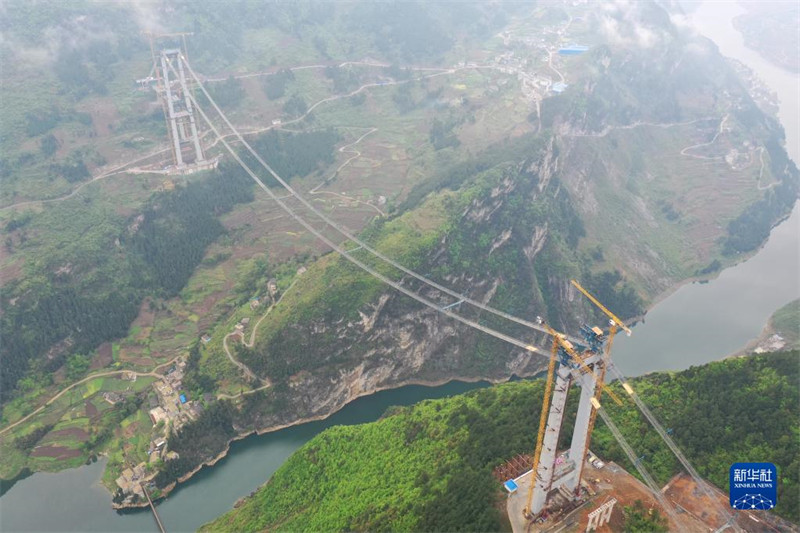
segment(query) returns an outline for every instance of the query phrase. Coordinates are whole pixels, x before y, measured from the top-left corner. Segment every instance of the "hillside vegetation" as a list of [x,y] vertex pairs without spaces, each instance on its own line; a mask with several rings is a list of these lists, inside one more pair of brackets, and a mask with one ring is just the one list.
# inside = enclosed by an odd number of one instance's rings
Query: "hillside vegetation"
[[[104,201],[91,196],[69,200],[39,214],[29,211],[8,221],[2,231],[6,236],[6,252],[26,255],[24,279],[5,282],[2,298],[4,311],[0,321],[0,328],[4,341],[0,350],[4,366],[0,391],[0,402],[4,403],[15,396],[49,382],[49,374],[59,368],[70,355],[90,353],[102,342],[125,336],[145,297],[166,299],[177,295],[202,261],[208,246],[227,232],[218,218],[237,205],[253,201],[253,184],[237,164],[223,163],[219,168],[169,190],[156,191],[140,203],[130,202],[135,211],[124,216]],[[274,165],[287,177],[303,176],[332,161],[333,148],[338,138],[334,131],[325,131],[295,134],[274,131],[255,139],[254,143],[270,155]],[[50,234],[54,228],[59,228],[59,236]],[[17,391],[17,382],[28,379]]]
[[[352,370],[380,377],[388,367],[395,383],[421,375],[408,354],[414,349],[422,352],[421,372],[428,380],[452,377],[507,376],[518,351],[509,351],[505,343],[452,324],[405,297],[388,293],[381,283],[336,255],[327,255],[312,264],[261,327],[256,345],[251,349],[237,344],[237,356],[255,372],[274,383],[270,389],[247,396],[238,409],[228,404],[213,424],[221,425],[212,446],[199,446],[194,434],[207,433],[209,420],[193,421],[171,439],[170,446],[181,458],[165,462],[156,484],[163,487],[224,449],[233,427],[268,427],[319,414],[321,403],[308,394],[341,399],[341,393],[328,389],[345,386],[343,375]],[[479,156],[470,164],[457,167],[472,169],[458,175],[459,182],[448,182],[453,188],[430,193],[418,206],[390,220],[380,219],[367,228],[361,237],[407,266],[475,294],[490,291],[495,304],[522,317],[536,309],[549,308],[552,317],[563,317],[560,302],[564,277],[553,274],[553,270],[575,272],[597,293],[615,300],[621,294],[630,296],[619,312],[628,317],[641,311],[639,300],[615,271],[593,276],[587,271],[592,259],[574,250],[584,228],[569,207],[569,198],[554,180],[544,184],[534,168],[546,169],[555,147],[538,136],[526,135]],[[509,331],[508,325],[484,316],[482,322]],[[376,265],[386,276],[398,276],[391,266]],[[444,336],[430,340],[425,338],[429,330],[444,332]],[[525,359],[520,370],[531,374],[540,362],[536,361],[529,370]],[[483,272],[485,277],[477,281],[469,272]],[[496,157],[519,159],[496,164]],[[414,340],[414,347],[397,348],[410,340]],[[516,334],[523,338],[528,333],[515,327]],[[539,242],[530,243],[531,235],[539,234]],[[444,357],[430,357],[443,351],[449,354]],[[431,349],[425,343],[442,344]]]
[[[797,172],[781,148],[782,130],[774,119],[761,113],[743,85],[715,50],[680,33],[659,7],[643,3],[641,18],[665,35],[652,49],[600,44],[569,66],[576,81],[562,94],[543,101],[536,131],[522,134],[438,169],[414,185],[396,209],[367,227],[361,237],[384,254],[458,292],[520,317],[542,315],[558,329],[572,330],[583,321],[600,318],[573,300],[568,280],[576,277],[610,308],[627,319],[643,314],[647,299],[704,268],[706,274],[721,267],[724,256],[748,252],[766,237],[771,224],[790,209],[797,192]],[[249,397],[243,410],[246,427],[270,427],[288,422],[278,405],[288,405],[294,417],[318,416],[344,404],[357,391],[398,384],[414,379],[524,375],[536,372],[538,361],[500,341],[474,332],[388,289],[338,256],[328,255],[313,263],[294,288],[263,324],[253,348],[237,347],[237,356],[260,377],[277,385],[270,392]],[[724,153],[755,135],[764,142],[764,168],[779,184],[762,194],[752,183],[755,164],[735,171],[716,152],[696,158],[681,156],[682,147],[711,145],[723,121],[729,127],[721,144],[708,149]],[[463,305],[460,314],[521,339],[530,338],[530,332]],[[375,268],[444,306],[454,302],[376,261]],[[734,201],[714,202],[721,178],[747,181]],[[443,121],[430,130],[433,145],[445,138]],[[643,134],[636,127],[647,124],[662,125]],[[717,161],[710,176],[708,160]],[[705,196],[692,191],[714,189]],[[718,230],[709,239],[709,226]]]
[[[549,309],[551,320],[561,322],[560,284],[569,272],[585,277],[592,289],[613,299],[622,315],[629,317],[641,312],[641,301],[635,294],[625,293],[623,280],[613,273],[591,277],[587,270],[593,259],[574,252],[583,231],[581,221],[570,208],[570,199],[555,179],[547,184],[534,168],[548,166],[556,147],[546,139],[528,134],[443,174],[456,176],[460,182],[448,183],[452,188],[431,195],[417,207],[389,220],[379,220],[365,230],[362,238],[401,263],[459,290],[485,293],[495,283],[491,304],[520,316],[530,315],[536,309]],[[253,350],[241,349],[242,359],[257,373],[279,382],[303,370],[320,373],[345,363],[356,364],[376,341],[364,341],[365,330],[353,327],[387,290],[379,282],[339,257],[326,257],[311,268],[295,291],[288,296],[266,324]],[[480,336],[469,342],[475,333],[464,330],[464,337],[456,342],[464,345],[465,358],[459,366],[461,372],[490,372],[502,367],[508,358],[493,355],[506,348],[500,343]],[[415,303],[389,293],[389,302],[379,310],[378,324],[385,326],[389,316],[422,312]],[[387,276],[398,277],[392,267],[378,266]],[[531,244],[531,237],[539,232],[541,243]],[[620,297],[613,296],[615,288],[624,294]],[[507,158],[502,164],[493,163],[501,157]],[[486,324],[495,324],[491,318],[485,318]]]
[[[622,258],[626,276],[643,292],[661,292],[666,277],[674,280],[711,273],[760,247],[775,223],[789,214],[800,191],[800,173],[786,154],[784,132],[778,120],[762,112],[749,93],[746,85],[707,41],[688,39],[678,33],[647,50],[600,44],[575,61],[574,82],[565,92],[543,101],[541,115],[530,118],[555,131],[564,131],[564,165],[559,176],[571,192],[576,208],[588,228],[587,239],[611,256]],[[725,159],[751,151],[753,137],[758,137],[759,150],[748,155],[747,163],[727,163]],[[644,254],[630,241],[635,240],[652,252],[650,267],[635,266]],[[761,174],[770,176],[775,185],[761,189],[753,186]],[[639,6],[651,16],[664,17],[643,2]],[[658,23],[655,28],[676,32],[675,27]],[[712,237],[708,227],[721,228]],[[658,50],[657,66],[652,60]]]
[[[155,92],[132,82],[149,74],[150,49],[141,30],[191,31],[186,53],[215,100],[263,158],[313,204],[386,255],[463,295],[520,317],[542,316],[559,329],[574,331],[580,323],[603,319],[568,283],[574,277],[623,318],[641,316],[651,300],[691,276],[709,274],[761,245],[771,225],[787,213],[797,193],[797,172],[783,151],[780,126],[760,112],[735,74],[711,44],[677,27],[656,2],[633,3],[630,12],[588,4],[464,3],[234,3],[221,10],[219,2],[138,3],[11,2],[4,13],[0,54],[6,69],[0,93],[9,113],[1,125],[0,220],[3,240],[0,334],[2,424],[14,424],[88,372],[110,369],[149,371],[181,355],[190,363],[179,391],[209,407],[215,397],[230,398],[168,438],[181,460],[154,463],[161,488],[219,454],[236,435],[328,415],[361,394],[410,382],[536,374],[543,360],[464,326],[387,288],[316,241],[252,184],[226,155],[217,171],[183,177],[107,171],[124,162],[164,170],[167,135]],[[0,446],[16,451],[0,455],[3,478],[25,467],[59,469],[65,463],[33,461],[39,433],[58,422],[73,421],[72,408],[98,400],[115,379],[67,396],[0,436]],[[122,464],[145,460],[152,431],[147,416],[148,400],[102,443],[93,437],[84,452],[109,451],[108,483]],[[457,303],[346,243],[358,258],[441,306]],[[542,342],[543,336],[458,303],[459,314],[528,342]],[[633,35],[640,25],[655,37],[644,46],[608,38],[608,23]],[[591,49],[581,56],[548,55],[569,42],[585,42]],[[228,333],[244,318],[249,319],[247,348]],[[338,243],[343,239],[303,208],[299,214]],[[202,140],[209,158],[222,152],[205,130]],[[231,357],[273,386],[252,391],[257,384]],[[271,300],[270,279],[276,279],[280,303],[262,316]],[[559,77],[569,86],[561,94],[549,90]],[[129,453],[115,444],[136,440]],[[157,47],[179,46],[167,37]]]
[[[26,219],[24,225],[6,226],[5,232],[27,235],[14,247],[18,253],[31,254],[26,266],[26,279],[5,283],[2,298],[4,312],[0,320],[3,368],[0,401],[4,402],[52,379],[51,373],[59,369],[69,355],[91,353],[101,342],[124,336],[146,295],[169,297],[178,293],[202,259],[207,246],[225,231],[215,215],[229,211],[235,204],[252,200],[252,185],[238,168],[224,167],[202,179],[177,187],[175,192],[157,192],[132,216],[121,216],[106,205],[92,205],[91,201],[74,200]],[[61,239],[48,240],[47,229],[61,227]],[[17,383],[24,378],[30,378],[17,390]]]
[[770,320],[770,324],[774,330],[784,338],[786,342],[786,347],[790,349],[800,349],[800,299],[796,299],[782,307],[773,314]]
[[[146,33],[192,32],[189,44],[193,64],[204,74],[262,71],[272,66],[346,61],[368,56],[394,62],[440,63],[457,44],[481,42],[508,21],[508,17],[522,7],[508,2],[499,6],[434,4],[419,2],[363,4],[313,2],[269,3],[236,2],[221,9],[217,2],[136,3],[45,0],[37,3],[10,2],[4,9],[1,27],[6,37],[0,45],[0,56],[4,69],[0,95],[5,104],[0,139],[4,152],[0,172],[4,182],[0,202],[5,205],[16,199],[49,197],[66,190],[72,182],[87,179],[91,171],[124,153],[132,157],[164,140],[166,132],[160,108],[152,106],[152,93],[132,90],[133,80],[148,76],[150,53]],[[237,107],[246,96],[238,80],[231,79],[211,91],[224,106]],[[297,94],[286,95],[297,102]]]
[[[409,408],[390,409],[381,420],[365,425],[329,428],[297,451],[262,488],[237,508],[204,527],[205,531],[315,530],[494,531],[504,529],[501,486],[491,475],[492,468],[518,453],[531,453],[544,383],[540,380],[505,384],[442,400],[426,401]],[[719,487],[726,490],[730,464],[739,461],[768,461],[777,464],[780,472],[779,503],[775,512],[795,522],[800,518],[800,447],[796,438],[800,418],[797,357],[796,351],[726,360],[676,373],[659,373],[635,380],[633,385],[668,428],[700,473]],[[678,471],[678,466],[632,405],[610,411],[638,453],[646,454],[645,464],[662,484]],[[591,448],[602,457],[619,462],[633,472],[602,422],[598,421]],[[577,394],[570,394],[570,412],[574,412]],[[572,420],[567,420],[562,434],[569,435]]]

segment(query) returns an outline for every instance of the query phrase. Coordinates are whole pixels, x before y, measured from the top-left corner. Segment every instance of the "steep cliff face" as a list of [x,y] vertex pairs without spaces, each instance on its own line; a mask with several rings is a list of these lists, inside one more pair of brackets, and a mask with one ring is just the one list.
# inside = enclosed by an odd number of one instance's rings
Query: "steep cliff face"
[[[789,204],[768,199],[796,197],[796,169],[787,162],[775,121],[761,113],[713,46],[677,31],[658,6],[642,3],[646,8],[638,20],[614,20],[628,35],[655,35],[646,46],[610,42],[571,60],[570,85],[563,94],[543,100],[536,133],[512,139],[419,184],[408,195],[397,214],[375,222],[363,232],[362,239],[400,263],[464,295],[519,317],[543,316],[558,329],[570,331],[594,317],[568,282],[576,277],[621,318],[642,314],[644,303],[699,272],[713,272],[705,266],[723,254],[742,214],[762,200],[771,202],[758,224],[769,227]],[[386,287],[334,253],[317,259],[262,325],[255,347],[239,352],[240,360],[274,386],[245,396],[234,416],[239,432],[279,426],[330,414],[357,396],[404,383],[453,379],[500,379],[539,372],[546,360],[469,328]],[[542,335],[462,304],[453,308],[465,317],[536,345],[547,344]],[[458,300],[438,292],[361,252],[365,260],[385,275],[444,307]],[[775,186],[762,191],[760,179],[774,179]]]
[[[580,60],[584,73],[566,93],[543,103],[543,126],[554,132],[520,138],[496,149],[505,157],[466,166],[463,174],[446,180],[453,190],[440,189],[408,212],[366,230],[366,238],[385,253],[457,292],[521,317],[545,316],[552,325],[568,330],[591,318],[568,283],[577,276],[619,315],[630,317],[643,312],[643,303],[698,272],[723,254],[732,235],[731,222],[752,202],[775,193],[753,185],[754,176],[770,173],[780,189],[796,182],[796,170],[785,162],[775,121],[762,114],[715,49],[706,42],[674,32],[662,32],[650,51],[610,46],[600,47]],[[324,289],[297,299],[252,350],[243,354],[244,362],[279,385],[265,405],[286,394],[296,416],[318,415],[333,410],[359,394],[411,381],[433,381],[455,377],[496,379],[538,371],[543,360],[475,331],[382,286],[339,259],[331,259],[309,274],[323,280]],[[458,313],[512,335],[542,344],[530,331],[461,304]],[[388,267],[383,272],[444,307],[456,301]],[[732,150],[746,150],[750,158],[731,156]],[[759,154],[770,162],[758,166]],[[769,221],[782,215],[777,207]]]
[[[347,280],[344,289],[331,287],[332,294],[347,293],[342,305],[358,302],[355,308],[332,306],[327,292],[322,291],[314,298],[305,298],[303,287],[295,297],[286,296],[292,312],[275,320],[282,322],[259,340],[254,349],[242,353],[243,361],[278,385],[272,390],[248,398],[245,418],[256,427],[274,426],[293,419],[327,415],[359,395],[409,382],[430,382],[455,378],[502,380],[514,375],[530,375],[542,370],[546,359],[480,333],[385,287],[363,289],[367,277],[339,260],[303,275],[323,278],[331,269]],[[546,315],[558,327],[574,326],[578,321],[570,304],[575,298],[568,281],[571,273],[577,275],[585,266],[575,248],[584,229],[570,207],[572,201],[556,177],[560,164],[557,143],[552,137],[545,142],[537,141],[537,151],[514,162],[505,162],[465,181],[459,190],[439,193],[416,210],[417,215],[436,209],[443,218],[432,234],[422,232],[415,237],[427,241],[415,269],[471,298],[520,316]],[[461,315],[539,345],[545,343],[544,336],[462,304],[457,310]],[[413,279],[404,278],[402,284],[443,306],[456,301]],[[397,224],[366,232],[378,243],[392,241],[392,234],[403,231]],[[419,227],[419,219],[403,214],[401,228]],[[287,409],[274,409],[276,402]]]

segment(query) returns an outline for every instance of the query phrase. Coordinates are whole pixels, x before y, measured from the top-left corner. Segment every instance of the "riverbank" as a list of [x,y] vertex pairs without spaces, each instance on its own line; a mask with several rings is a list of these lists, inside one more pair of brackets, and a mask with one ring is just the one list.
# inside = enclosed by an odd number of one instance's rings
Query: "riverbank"
[[[769,242],[769,236],[759,247],[745,254],[740,254],[729,264],[724,264],[717,270],[701,276],[693,276],[677,282],[669,288],[658,295],[648,304],[643,314],[633,317],[626,322],[633,328],[638,322],[644,322],[648,313],[661,303],[686,286],[697,283],[700,284],[707,284],[719,278],[728,269],[733,268],[746,262],[760,253]],[[793,209],[775,222],[771,227],[770,232],[791,218],[797,206],[796,201]]]
[[[484,382],[494,384],[507,382],[515,377],[530,378],[540,373],[545,368],[546,360],[542,358],[541,366],[522,375],[512,374],[494,378],[462,377],[443,378],[434,380],[413,379],[394,384],[387,384],[360,392],[351,396],[347,400],[331,409],[327,413],[309,417],[302,417],[289,423],[272,425],[265,427],[252,429],[241,433],[228,440],[223,450],[215,456],[200,464],[182,476],[178,480],[163,489],[158,500],[162,500],[171,494],[174,490],[193,478],[200,472],[217,464],[229,454],[233,443],[247,439],[254,436],[261,436],[309,423],[326,420],[358,399],[368,397],[383,391],[388,391],[414,385],[429,387],[438,387],[452,382],[473,383]],[[114,509],[131,509],[145,507],[145,503],[114,505]],[[681,282],[669,291],[668,295],[673,294],[685,286],[698,281],[698,279]],[[736,352],[713,358],[712,360],[719,360],[741,354],[747,351],[740,346]],[[722,271],[711,277],[706,278],[706,282],[718,278]],[[647,375],[660,370],[654,370],[636,375]],[[763,250],[763,244],[752,256]],[[740,263],[750,259],[749,256],[741,259]],[[785,222],[788,217],[784,217],[780,222]]]
[[[261,429],[261,439],[249,432],[250,437],[230,442],[224,456],[213,468],[202,469],[174,490],[167,500],[160,503],[159,510],[169,530],[192,530],[231,507],[236,500],[264,482],[292,451],[326,426],[318,420],[305,426],[300,419],[294,424]],[[91,465],[56,474],[37,474],[21,481],[3,498],[3,530],[143,531],[154,527],[149,513],[134,511],[119,515],[110,509],[107,490],[99,487],[100,465]],[[767,315],[781,305],[781,296],[756,286],[754,292],[771,307],[764,315],[742,309],[749,301],[722,300],[714,291],[705,290],[718,284],[726,285],[731,268],[697,280],[686,280],[665,292],[648,307],[647,324],[637,328],[633,340],[648,336],[647,327],[663,331],[666,339],[658,339],[644,348],[637,348],[635,356],[654,368],[661,363],[658,359],[675,361],[675,366],[694,366],[695,351],[713,353],[713,360],[726,356],[708,349],[726,351],[714,335],[727,337],[739,335],[742,330],[741,322],[730,321],[728,316],[723,317],[724,327],[700,317],[691,317],[700,332],[684,345],[679,344],[692,332],[685,329],[686,325],[659,315],[657,307],[671,307],[670,296],[680,301],[673,306],[683,315],[695,308],[696,299],[714,302],[711,312],[743,314],[753,328],[762,328]],[[365,402],[353,401],[326,418],[336,424],[366,422],[371,415],[376,420],[386,405],[385,398],[367,398]],[[763,264],[757,269],[745,268],[739,276],[755,282],[765,278],[779,288],[778,293],[789,294],[793,288]],[[403,404],[397,398],[416,403],[440,392],[436,390],[421,392],[382,389],[391,396],[391,405]],[[739,348],[759,333],[756,329],[740,334],[747,338],[731,349]],[[699,296],[688,304],[680,293],[687,289]],[[52,517],[38,509],[42,500],[48,501],[52,510]],[[370,415],[358,414],[353,422],[353,413],[365,408],[367,403],[374,412]],[[759,262],[759,257],[749,257],[737,259],[737,263]],[[769,255],[769,244],[753,254]],[[796,113],[783,113],[786,120],[796,120]],[[784,262],[782,268],[791,272],[792,262]],[[727,292],[740,292],[740,286],[733,285]],[[791,128],[787,128],[787,139],[792,147]],[[767,263],[780,264],[773,254]],[[621,354],[615,344],[615,360]],[[629,339],[618,336],[620,344]],[[787,233],[780,228],[772,233]]]
[[[232,442],[228,454],[212,468],[204,468],[184,483],[179,484],[168,497],[157,504],[160,517],[168,531],[192,531],[230,509],[238,499],[257,489],[297,448],[328,427],[361,424],[377,420],[391,407],[410,406],[428,400],[453,396],[489,386],[488,382],[470,383],[453,381],[438,387],[411,386],[387,390],[354,400],[325,420],[302,424]],[[102,456],[96,463],[55,473],[39,473],[22,480],[8,491],[0,504],[0,531],[95,531],[99,532],[122,531],[155,531],[152,515],[145,509],[113,510],[108,491],[101,483],[107,460]],[[42,513],[38,505],[43,499],[60,512]]]
[[[519,374],[515,373],[499,378],[488,378],[464,377],[444,378],[436,380],[412,379],[396,384],[387,385],[364,391],[351,397],[345,402],[325,414],[310,417],[300,418],[290,423],[276,425],[250,430],[239,434],[228,440],[226,446],[220,453],[199,465],[166,487],[162,488],[160,496],[155,501],[160,501],[165,499],[176,489],[191,479],[207,467],[212,467],[230,454],[231,444],[256,436],[261,436],[310,423],[324,421],[336,414],[357,400],[387,391],[392,391],[411,386],[418,386],[434,388],[457,382],[468,384],[485,383],[494,385],[507,382],[515,378],[525,379],[533,377],[541,373],[546,367],[546,362],[543,358],[541,367],[535,370]],[[140,509],[148,506],[147,502],[138,502],[136,503],[117,504],[111,503],[114,510]]]
[[749,355],[755,353],[767,353],[780,351],[800,349],[800,299],[796,299],[773,313],[758,336],[750,342],[742,349],[728,356],[733,357]]
[[[329,428],[289,458],[265,485],[226,514],[203,526],[202,531],[338,530],[359,529],[457,530],[475,528],[491,531],[502,529],[496,507],[502,480],[490,475],[496,466],[511,457],[530,452],[530,428],[535,426],[544,386],[541,380],[503,385],[471,394],[417,405],[373,423],[346,428]],[[731,457],[747,457],[757,453],[782,468],[782,500],[775,512],[789,519],[797,520],[797,473],[788,467],[799,448],[790,436],[796,432],[799,406],[792,402],[775,402],[775,393],[786,399],[798,395],[796,352],[717,362],[674,374],[634,379],[633,384],[647,404],[659,406],[659,413],[669,421],[688,457],[705,479],[725,490]],[[627,422],[622,431],[641,451],[647,450],[647,467],[660,487],[682,469],[669,448],[663,444],[632,402],[625,402],[614,417]],[[591,447],[598,456],[633,470],[607,426],[597,425]],[[744,423],[751,430],[748,439],[730,439]],[[765,409],[775,409],[776,419],[768,420],[761,416]],[[714,510],[702,520],[713,525]],[[478,516],[481,509],[489,514],[487,523]],[[388,472],[383,466],[388,462],[394,466]],[[625,395],[619,385],[614,386],[619,394]],[[444,501],[449,512],[440,512]]]

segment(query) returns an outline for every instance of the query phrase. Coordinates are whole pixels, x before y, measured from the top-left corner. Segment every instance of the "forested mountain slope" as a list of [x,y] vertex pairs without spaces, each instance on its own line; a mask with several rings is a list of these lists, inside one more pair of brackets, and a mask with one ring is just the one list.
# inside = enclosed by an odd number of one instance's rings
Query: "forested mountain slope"
[[[502,531],[504,491],[491,470],[517,454],[531,452],[540,408],[543,381],[506,383],[447,399],[426,401],[412,407],[391,409],[377,422],[356,426],[337,426],[324,431],[295,453],[267,483],[235,509],[204,527],[204,531],[319,530]],[[702,475],[723,490],[727,489],[729,465],[738,461],[768,461],[780,465],[779,503],[774,512],[796,522],[800,497],[800,449],[796,437],[799,417],[797,351],[724,360],[676,373],[658,373],[634,380],[633,385],[662,422],[673,430],[673,437]],[[681,466],[630,402],[621,407],[612,407],[610,413],[660,483],[664,484]],[[614,460],[634,471],[600,419],[592,440],[592,450],[606,460]],[[570,391],[569,412],[574,413],[578,393]],[[567,419],[562,437],[569,437],[572,420]]]
[[[214,415],[186,425],[169,443],[181,458],[157,466],[162,487],[223,452],[232,437],[333,412],[352,399],[379,388],[458,377],[499,379],[537,372],[544,360],[470,330],[388,289],[315,241],[257,189],[227,155],[217,171],[178,178],[143,172],[104,173],[166,147],[166,134],[155,92],[132,85],[149,72],[149,47],[139,31],[192,31],[187,54],[211,93],[260,154],[318,208],[397,261],[467,296],[529,320],[540,314],[561,330],[599,319],[568,285],[576,277],[616,313],[627,318],[643,314],[652,300],[691,276],[712,274],[760,245],[797,196],[797,170],[785,156],[779,124],[761,111],[713,45],[678,24],[656,3],[635,3],[629,11],[565,4],[331,3],[236,3],[222,10],[217,2],[108,4],[40,2],[35,10],[19,1],[8,5],[2,25],[9,37],[0,46],[8,72],[0,93],[12,111],[2,125],[3,164],[0,218],[5,245],[0,267],[3,282],[1,328],[3,423],[15,424],[74,381],[102,368],[148,372],[190,352],[191,369],[180,389]],[[2,436],[4,478],[23,468],[61,468],[63,463],[32,457],[35,436],[71,414],[74,404],[64,401]],[[139,440],[108,464],[144,461],[153,433],[144,406],[127,418]],[[388,276],[444,306],[454,303],[361,253],[360,257]],[[458,313],[532,342],[543,340],[523,329],[461,306]],[[81,420],[92,440],[70,443],[81,458],[109,444],[87,413]],[[228,335],[243,316],[260,324],[250,349]],[[250,298],[268,303],[267,282],[276,277],[283,299],[264,320]],[[580,56],[559,56],[559,46],[584,41],[590,49]],[[222,154],[221,146],[202,128],[209,157]],[[88,387],[72,401],[98,400],[103,391]],[[128,442],[130,435],[119,429],[113,442]],[[217,408],[213,398],[237,398]],[[241,372],[234,359],[257,375]]]
[[[790,209],[797,194],[798,172],[779,144],[783,132],[775,120],[762,113],[712,45],[680,32],[660,9],[643,3],[634,23],[650,28],[658,37],[646,47],[616,43],[596,47],[569,67],[577,81],[562,94],[542,101],[539,130],[500,144],[430,177],[411,191],[394,216],[374,222],[362,235],[374,247],[455,290],[521,317],[545,315],[554,326],[568,330],[593,317],[591,309],[581,308],[567,280],[577,277],[610,308],[626,319],[643,313],[646,298],[699,271],[713,272],[727,255],[750,250],[751,241]],[[254,348],[239,347],[239,358],[274,388],[248,397],[242,408],[249,427],[272,427],[294,418],[324,415],[366,391],[419,379],[436,380],[454,376],[503,378],[536,372],[544,360],[475,332],[392,291],[338,257],[326,256],[311,267],[263,325]],[[753,136],[764,139],[764,149],[751,152],[751,159],[763,154],[764,168],[732,166],[723,154]],[[521,338],[542,341],[525,329],[464,307],[460,313]],[[710,136],[702,159],[681,155],[703,133]],[[770,173],[777,185],[761,192],[752,180],[760,172]],[[409,278],[402,283],[445,305],[452,304]],[[745,193],[733,200],[730,191],[738,187]],[[390,268],[379,267],[388,275],[403,279]],[[685,129],[710,122],[714,128]],[[724,190],[719,187],[720,180],[732,180]],[[755,212],[758,220],[743,223]]]

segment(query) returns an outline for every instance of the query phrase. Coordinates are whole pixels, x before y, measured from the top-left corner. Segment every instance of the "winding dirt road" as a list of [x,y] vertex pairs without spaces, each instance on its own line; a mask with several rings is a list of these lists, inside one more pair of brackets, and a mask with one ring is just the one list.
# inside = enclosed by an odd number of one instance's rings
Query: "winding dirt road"
[[87,382],[100,377],[107,377],[129,373],[135,374],[137,377],[146,376],[159,378],[163,378],[163,375],[156,373],[158,369],[175,363],[181,356],[180,355],[167,362],[154,367],[150,372],[139,372],[128,370],[121,370],[105,372],[90,375],[71,385],[61,391],[52,397],[38,408],[26,416],[4,428],[0,429],[0,436],[39,413],[72,389]]
[[714,160],[725,159],[721,156],[712,157],[696,155],[688,153],[688,151],[698,148],[713,145],[721,134],[724,132],[724,127],[730,115],[726,114],[721,121],[717,132],[713,138],[709,142],[697,144],[683,148],[680,153],[681,155],[698,159],[707,160]]
[[[435,73],[413,78],[364,84],[350,93],[336,95],[322,99],[313,104],[303,115],[284,122],[280,125],[272,125],[241,132],[242,135],[252,135],[265,132],[274,129],[280,129],[284,126],[305,120],[319,105],[329,102],[353,96],[365,90],[376,87],[398,85],[468,69],[495,68],[490,66],[480,66],[451,68],[415,67],[408,67],[408,70],[419,71],[431,71]],[[88,181],[83,183],[64,196],[46,199],[29,200],[0,207],[0,212],[6,210],[41,204],[56,203],[73,197],[85,187],[104,179],[124,173],[125,168],[152,157],[168,152],[170,148],[165,148],[121,164],[92,178]],[[299,70],[313,68],[324,68],[329,65],[310,65],[308,66],[293,67],[289,70]],[[346,62],[339,65],[356,64],[361,64],[373,66],[390,66],[378,63],[354,62]],[[240,78],[274,74],[274,72],[265,72],[236,76]],[[216,138],[206,149],[213,148],[222,140]],[[205,81],[221,81],[228,78],[213,78]],[[234,137],[235,133],[229,133],[222,136],[223,138]],[[205,131],[203,137],[211,132]]]
[[225,335],[223,339],[223,348],[229,360],[241,370],[250,378],[261,382],[263,385],[259,388],[243,392],[236,395],[218,394],[218,398],[232,399],[261,390],[271,386],[270,380],[260,378],[248,367],[233,356],[228,346],[228,339],[234,336],[239,336],[243,345],[249,348],[253,347],[258,328],[263,321],[282,300],[287,293],[294,287],[297,282],[297,277],[281,295],[277,301],[270,306],[255,324],[251,330],[249,342],[246,341],[243,333],[236,331],[231,332]]
[[345,200],[352,201],[365,205],[377,211],[381,216],[385,217],[386,213],[372,203],[349,197],[345,195],[330,191],[318,191],[318,189],[324,186],[333,180],[344,167],[361,156],[361,151],[350,149],[367,136],[379,130],[373,127],[353,142],[343,146],[337,150],[341,153],[347,153],[354,154],[340,165],[331,175],[309,191],[310,195],[321,194],[325,194],[334,196]]

